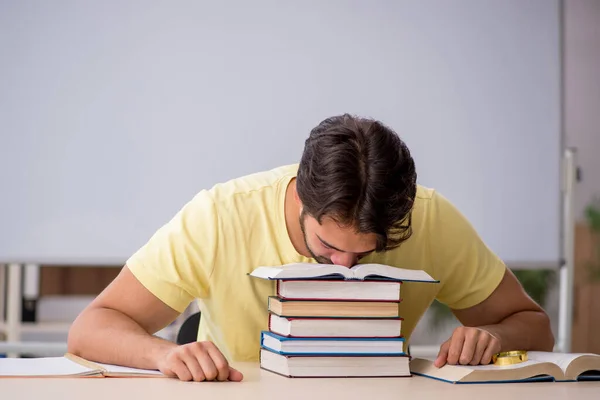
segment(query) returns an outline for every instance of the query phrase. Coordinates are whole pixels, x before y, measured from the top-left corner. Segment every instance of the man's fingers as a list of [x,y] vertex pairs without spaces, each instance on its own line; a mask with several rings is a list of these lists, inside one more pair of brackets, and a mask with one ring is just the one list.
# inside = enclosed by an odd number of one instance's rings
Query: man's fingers
[[183,352],[180,357],[183,362],[189,371],[194,381],[199,382],[203,381],[207,378],[200,364],[194,351],[190,349]]
[[239,381],[243,380],[243,374],[239,371],[231,367],[229,367],[229,375],[228,380],[233,381],[239,382]]
[[178,378],[178,376],[176,372],[171,368],[167,368],[160,371],[166,376],[172,378]]
[[195,342],[180,346],[167,353],[164,358],[159,361],[159,370],[168,377],[176,377],[180,380],[184,381],[188,381],[192,380],[196,381],[215,380],[224,381],[228,380],[235,381],[240,381],[244,378],[240,372],[232,368],[230,368],[227,361],[219,349],[211,342]]
[[193,377],[190,371],[186,365],[181,359],[177,359],[177,360],[172,362],[169,368],[178,379],[182,381],[189,381],[193,379]]
[[451,337],[450,339],[443,343],[440,347],[440,349],[437,357],[435,361],[434,362],[434,366],[439,368],[443,366],[446,362],[447,360],[449,345],[450,347]]
[[228,379],[230,371],[229,366],[227,361],[223,355],[214,344],[210,343],[206,343],[205,348],[210,356],[213,362],[217,372],[216,380],[220,381],[224,381]]
[[454,330],[452,337],[441,345],[439,353],[434,362],[434,366],[439,368],[447,364],[454,365],[458,364],[465,365],[490,364],[492,355],[500,351],[501,347],[500,340],[492,334],[487,331],[480,328],[468,327],[460,327]]
[[487,346],[486,350],[485,350],[481,359],[480,363],[486,365],[491,363],[493,354],[500,352],[501,348],[501,343],[496,337],[492,336]]
[[211,381],[216,379],[218,375],[217,369],[211,357],[206,348],[202,346],[195,347],[194,353],[198,363],[199,363],[205,376],[206,380]]
[[478,365],[481,361],[485,351],[489,345],[491,337],[489,335],[482,332],[482,334],[480,334],[476,344],[472,359],[469,363],[471,365]]
[[482,336],[488,336],[484,334],[481,336],[481,331],[474,329],[465,330],[464,335],[465,339],[463,344],[461,353],[458,362],[462,365],[466,365],[470,363],[473,358],[479,338]]
[[462,350],[465,339],[465,329],[461,327],[454,330],[451,340],[450,345],[448,352],[447,363],[453,365],[457,364],[462,353]]

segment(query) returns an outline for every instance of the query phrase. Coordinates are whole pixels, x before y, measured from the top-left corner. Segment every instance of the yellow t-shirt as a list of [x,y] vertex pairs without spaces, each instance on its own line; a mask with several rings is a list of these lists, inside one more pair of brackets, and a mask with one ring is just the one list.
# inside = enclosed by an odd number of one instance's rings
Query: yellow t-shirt
[[[212,340],[230,361],[257,361],[259,353],[260,331],[268,328],[267,298],[275,293],[274,282],[248,277],[248,273],[259,266],[276,266],[296,262],[315,262],[298,254],[288,237],[284,215],[284,203],[287,186],[296,174],[298,165],[290,165],[232,180],[201,191],[150,238],[148,242],[127,261],[127,266],[145,287],[170,307],[181,312],[195,299],[199,299],[201,318],[198,340]],[[413,212],[413,233],[410,239],[393,251],[366,256],[361,262],[376,262],[398,267],[424,270],[441,283],[403,283],[401,291],[400,313],[403,318],[402,333],[408,341],[417,322],[435,298],[455,309],[466,308],[478,304],[489,296],[503,278],[505,265],[482,241],[469,223],[450,202],[434,190],[419,186]]]

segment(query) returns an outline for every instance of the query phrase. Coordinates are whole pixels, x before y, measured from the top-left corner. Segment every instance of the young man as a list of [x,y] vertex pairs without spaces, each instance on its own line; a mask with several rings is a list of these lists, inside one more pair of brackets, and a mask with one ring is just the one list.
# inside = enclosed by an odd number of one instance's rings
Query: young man
[[[274,282],[252,279],[246,275],[258,266],[272,266],[295,262],[335,263],[349,267],[359,262],[376,262],[404,268],[422,269],[441,282],[437,285],[413,283],[403,284],[403,301],[399,308],[404,319],[402,333],[408,340],[419,319],[435,298],[449,306],[463,325],[441,346],[436,364],[488,364],[494,353],[507,350],[552,350],[554,341],[547,315],[523,290],[519,283],[503,263],[482,241],[469,223],[452,204],[436,191],[416,184],[415,166],[407,147],[391,129],[376,121],[344,115],[327,119],[314,128],[306,142],[300,163],[239,178],[201,191],[129,259],[117,278],[86,308],[72,325],[68,342],[69,351],[92,360],[160,371],[183,380],[242,380],[242,374],[230,367],[228,362],[258,360],[260,332],[267,324],[267,297],[274,294]],[[175,319],[195,299],[200,299],[201,318],[198,342],[180,346],[151,335]]]

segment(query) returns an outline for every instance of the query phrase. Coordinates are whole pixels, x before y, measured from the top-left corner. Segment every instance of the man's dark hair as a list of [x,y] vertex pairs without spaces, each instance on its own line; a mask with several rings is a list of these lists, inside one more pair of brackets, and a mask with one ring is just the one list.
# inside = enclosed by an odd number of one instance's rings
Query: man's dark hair
[[389,250],[396,247],[411,236],[411,213],[416,193],[416,174],[414,162],[407,147],[394,131],[378,121],[344,114],[326,119],[312,130],[305,144],[297,175],[297,192],[303,204],[303,211],[321,223],[324,216],[331,218],[342,226],[350,226],[360,233],[374,233],[377,237],[377,251]]

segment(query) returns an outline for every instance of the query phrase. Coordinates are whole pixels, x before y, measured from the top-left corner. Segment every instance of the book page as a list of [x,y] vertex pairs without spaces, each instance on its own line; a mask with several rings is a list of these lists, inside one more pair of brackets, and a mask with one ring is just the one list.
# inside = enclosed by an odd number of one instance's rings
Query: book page
[[513,369],[517,369],[522,368],[541,363],[541,361],[538,361],[529,359],[529,360],[516,364],[508,365],[504,366],[500,366],[492,364],[485,365],[467,366],[469,369],[477,371],[478,370],[490,370]]
[[351,275],[349,269],[345,267],[337,265],[316,264],[310,263],[296,263],[292,264],[287,264],[280,267],[269,267],[261,266],[252,271],[251,276],[264,279],[305,278],[319,277],[334,274],[340,274],[347,277],[347,276]]
[[[492,364],[472,366],[452,365],[447,364],[438,369],[433,365],[433,361],[416,358],[411,361],[411,369],[413,372],[454,382],[462,380],[466,382],[490,382],[508,380],[521,380],[540,375],[556,376],[560,377],[560,369],[556,366],[552,367],[548,367],[549,364],[538,361],[530,360],[517,364],[502,366]],[[518,371],[525,368],[525,372]]]
[[391,279],[406,281],[438,282],[425,272],[426,271],[405,269],[379,264],[359,264],[349,268],[343,266],[330,264],[300,263],[288,264],[279,267],[269,267],[261,266],[252,271],[251,276],[264,279],[283,279],[306,278],[313,278],[322,277],[334,274],[339,274],[346,278],[364,279],[370,276],[378,276]]
[[415,358],[410,361],[410,369],[412,373],[433,377],[452,382],[456,382],[466,377],[471,371],[470,369],[462,366],[446,365],[441,368],[435,367],[433,361],[431,360],[419,358]]
[[149,375],[164,376],[160,371],[154,370],[139,369],[121,366],[113,365],[109,364],[97,363],[100,367],[104,368],[106,372],[110,374],[129,375]]
[[76,363],[64,357],[48,357],[44,358],[8,358],[0,359],[0,377],[15,376],[19,376],[24,377],[28,376],[32,377],[37,376],[65,376],[86,375],[93,374],[95,370]]
[[435,280],[428,274],[424,271],[420,270],[413,270],[400,268],[378,264],[360,264],[350,268],[354,272],[356,276],[362,279],[371,275],[376,275],[398,280],[409,281],[417,281],[434,282]]
[[576,359],[584,355],[592,355],[594,354],[572,353],[566,353],[546,352],[528,351],[528,357],[530,360],[534,360],[542,362],[548,362],[553,363],[557,365],[562,369],[565,374],[569,365]]

